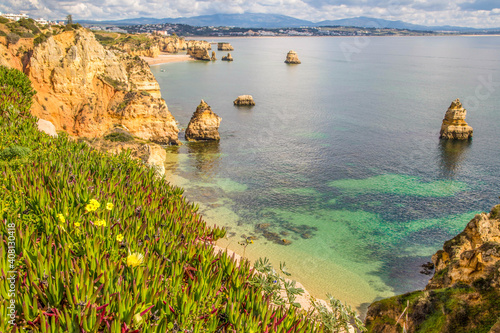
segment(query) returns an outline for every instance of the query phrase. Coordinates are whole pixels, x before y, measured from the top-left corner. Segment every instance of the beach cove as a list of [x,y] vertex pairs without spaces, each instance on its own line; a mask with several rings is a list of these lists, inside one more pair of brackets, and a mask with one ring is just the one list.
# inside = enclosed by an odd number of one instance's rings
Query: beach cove
[[[229,248],[252,260],[267,256],[276,267],[284,260],[293,274],[315,297],[322,298],[328,292],[361,310],[375,299],[422,288],[430,277],[419,273],[421,268],[447,239],[459,232],[477,212],[490,210],[498,195],[493,185],[498,183],[498,164],[485,160],[483,156],[498,156],[493,123],[498,122],[498,94],[492,94],[478,105],[464,105],[468,110],[468,120],[475,130],[474,141],[457,144],[442,142],[438,139],[441,120],[450,102],[458,97],[470,103],[481,77],[499,78],[498,37],[371,38],[367,46],[348,61],[340,43],[354,43],[355,39],[299,38],[232,39],[234,62],[184,62],[152,67],[170,111],[184,129],[199,100],[203,98],[222,119],[220,143],[186,143],[180,147],[167,148],[167,178],[172,184],[184,187],[187,198],[198,203],[207,222],[228,228],[228,239],[217,242],[219,246]],[[231,102],[240,94],[252,94],[257,104],[254,108],[235,108]],[[290,49],[297,51],[302,65],[284,65],[284,58]],[[241,245],[250,236],[254,244]]]

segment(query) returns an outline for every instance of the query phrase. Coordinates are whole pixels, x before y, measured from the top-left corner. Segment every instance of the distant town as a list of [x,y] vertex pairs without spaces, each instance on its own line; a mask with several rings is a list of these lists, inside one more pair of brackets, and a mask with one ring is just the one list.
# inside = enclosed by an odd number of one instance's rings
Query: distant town
[[[154,33],[167,36],[174,34],[180,36],[228,37],[277,36],[379,36],[398,35],[402,36],[407,35],[435,35],[437,32],[427,31],[417,31],[394,29],[364,28],[336,26],[328,27],[309,27],[287,28],[259,28],[255,29],[232,27],[218,27],[210,26],[200,27],[181,24],[175,24],[166,23],[162,24],[131,25],[116,27],[106,27],[106,29],[130,33]],[[89,29],[103,29],[102,26],[94,26]]]
[[[299,27],[291,28],[257,28],[251,29],[247,28],[215,26],[205,26],[201,27],[184,24],[165,23],[151,24],[117,25],[96,23],[82,23],[83,26],[95,31],[101,31],[138,34],[139,33],[149,33],[158,35],[169,36],[174,35],[182,37],[223,37],[286,36],[417,36],[440,35],[478,35],[497,34],[498,31],[467,32],[447,31],[426,31],[405,29],[387,28],[368,28],[344,26]],[[32,18],[25,14],[12,14],[0,13],[1,17],[16,21],[23,19],[32,19],[38,23],[44,25],[63,25],[67,22],[63,20],[57,21],[52,21],[41,18]]]

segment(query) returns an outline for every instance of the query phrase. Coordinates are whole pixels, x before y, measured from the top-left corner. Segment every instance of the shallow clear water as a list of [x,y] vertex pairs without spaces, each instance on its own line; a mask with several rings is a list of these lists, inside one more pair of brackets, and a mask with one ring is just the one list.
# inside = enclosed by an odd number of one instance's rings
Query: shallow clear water
[[[498,202],[500,173],[499,159],[500,83],[500,37],[381,37],[358,40],[351,38],[251,38],[231,39],[234,62],[191,62],[166,64],[152,67],[171,112],[184,129],[201,99],[205,100],[222,119],[220,143],[186,143],[178,148],[169,148],[167,165],[172,183],[184,187],[188,198],[201,204],[207,221],[228,227],[228,239],[219,243],[251,259],[266,256],[277,266],[284,260],[296,278],[316,297],[323,297],[328,292],[360,309],[376,299],[425,287],[429,277],[420,273],[420,265],[428,261],[446,240],[457,234],[476,213],[488,210]],[[445,142],[438,139],[442,118],[450,103],[460,97],[468,111],[467,121],[475,130],[473,142]],[[257,104],[250,108],[232,106],[232,101],[241,94],[252,94]],[[287,65],[282,62],[291,48],[298,53],[302,65]],[[254,243],[245,247],[238,243],[250,236],[255,237]],[[216,52],[219,59],[227,52]]]

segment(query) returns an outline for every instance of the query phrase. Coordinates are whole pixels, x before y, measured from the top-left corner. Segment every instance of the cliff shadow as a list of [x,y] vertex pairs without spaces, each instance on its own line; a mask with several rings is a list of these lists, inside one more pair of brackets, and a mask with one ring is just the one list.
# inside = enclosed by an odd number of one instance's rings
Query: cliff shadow
[[190,162],[197,171],[201,176],[206,176],[211,177],[216,174],[220,166],[220,160],[221,156],[220,149],[218,141],[202,141],[200,142],[187,142],[186,144],[188,155],[193,158],[190,158]]
[[467,153],[470,148],[472,144],[472,140],[440,140],[439,144],[440,166],[440,177],[448,179],[453,179],[463,163],[467,156]]

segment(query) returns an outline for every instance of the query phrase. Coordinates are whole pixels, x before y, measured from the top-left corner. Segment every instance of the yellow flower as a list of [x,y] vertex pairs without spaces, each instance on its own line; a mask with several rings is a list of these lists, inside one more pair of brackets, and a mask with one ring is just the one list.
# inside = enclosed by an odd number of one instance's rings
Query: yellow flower
[[77,223],[74,223],[75,228],[76,227],[80,227],[80,223],[79,222],[75,222]]
[[100,206],[100,204],[97,200],[93,199],[92,199],[88,202],[90,203],[86,205],[85,210],[88,212],[94,211],[98,209]]
[[97,226],[106,226],[106,221],[102,219],[101,220],[97,220],[94,224]]
[[65,222],[65,218],[63,214],[60,213],[56,215],[56,218],[60,221],[58,222],[63,223]]
[[132,254],[130,254],[127,258],[127,265],[131,267],[136,267],[141,265],[144,259],[144,256],[141,254],[137,252],[136,252]]
[[119,234],[116,236],[116,240],[119,242],[122,242],[124,238],[125,237],[121,234]]
[[114,206],[113,203],[109,202],[106,204],[106,209],[108,210],[112,210]]

